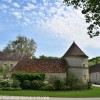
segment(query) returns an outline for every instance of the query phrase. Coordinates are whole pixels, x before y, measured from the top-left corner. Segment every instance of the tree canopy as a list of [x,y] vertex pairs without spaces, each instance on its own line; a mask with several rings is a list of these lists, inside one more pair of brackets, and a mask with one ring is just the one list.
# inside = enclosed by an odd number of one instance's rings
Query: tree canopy
[[28,39],[28,38],[24,36],[18,35],[16,38],[16,40],[8,42],[10,43],[8,44],[7,45],[3,50],[3,52],[18,52],[25,53],[29,55],[29,57],[33,56],[36,50],[36,44],[34,40],[32,39]]
[[39,56],[39,59],[60,59],[58,57],[48,56],[43,55]]
[[69,6],[73,5],[73,6],[76,10],[78,7],[82,8],[82,14],[86,15],[85,16],[86,22],[87,23],[91,24],[87,27],[88,31],[87,33],[91,36],[89,37],[98,36],[100,33],[100,0],[64,0],[64,4],[65,3]]

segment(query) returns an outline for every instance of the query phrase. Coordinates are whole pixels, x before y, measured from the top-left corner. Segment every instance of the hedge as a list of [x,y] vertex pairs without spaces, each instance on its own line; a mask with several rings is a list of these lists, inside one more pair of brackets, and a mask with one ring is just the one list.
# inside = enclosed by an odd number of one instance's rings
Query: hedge
[[33,81],[34,80],[39,80],[43,81],[45,78],[45,74],[41,73],[13,73],[12,76],[12,78],[19,80],[21,82],[25,80]]

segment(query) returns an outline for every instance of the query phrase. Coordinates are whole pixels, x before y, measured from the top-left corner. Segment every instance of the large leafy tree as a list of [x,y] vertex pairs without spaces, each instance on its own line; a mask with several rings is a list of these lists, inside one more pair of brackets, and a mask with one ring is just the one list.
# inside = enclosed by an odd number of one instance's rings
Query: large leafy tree
[[90,37],[97,36],[100,34],[100,0],[64,0],[64,1],[68,6],[72,6],[70,5],[74,6],[75,9],[79,8],[80,6],[82,10],[82,14],[86,15],[85,16],[86,22],[90,24],[87,29],[88,29],[88,35],[89,33]]
[[7,45],[3,50],[3,52],[19,52],[28,54],[30,57],[34,55],[34,53],[36,50],[36,44],[34,40],[32,39],[28,39],[28,38],[24,36],[19,35],[15,38],[17,39],[13,41],[10,41],[9,45],[8,43]]

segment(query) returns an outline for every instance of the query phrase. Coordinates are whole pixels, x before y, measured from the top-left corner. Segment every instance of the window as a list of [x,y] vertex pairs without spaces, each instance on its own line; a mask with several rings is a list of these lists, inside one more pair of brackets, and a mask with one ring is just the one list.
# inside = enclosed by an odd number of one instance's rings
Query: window
[[86,75],[83,75],[84,80],[86,80]]
[[83,64],[83,67],[85,67],[85,64]]
[[13,67],[13,64],[10,64],[10,67]]
[[6,65],[8,64],[4,64],[4,67],[8,66]]

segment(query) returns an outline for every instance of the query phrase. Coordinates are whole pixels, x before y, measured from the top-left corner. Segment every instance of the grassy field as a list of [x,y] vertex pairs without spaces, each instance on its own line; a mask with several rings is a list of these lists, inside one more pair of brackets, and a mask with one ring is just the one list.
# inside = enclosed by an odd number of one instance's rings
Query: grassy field
[[42,96],[57,97],[84,97],[82,98],[89,97],[100,97],[100,87],[93,87],[89,90],[83,91],[72,91],[74,92],[70,91],[72,92],[64,91],[59,91],[61,92],[57,91],[34,91],[28,90],[27,92],[27,90],[13,91],[0,90],[0,95],[5,95],[9,96],[7,95],[12,96]]

